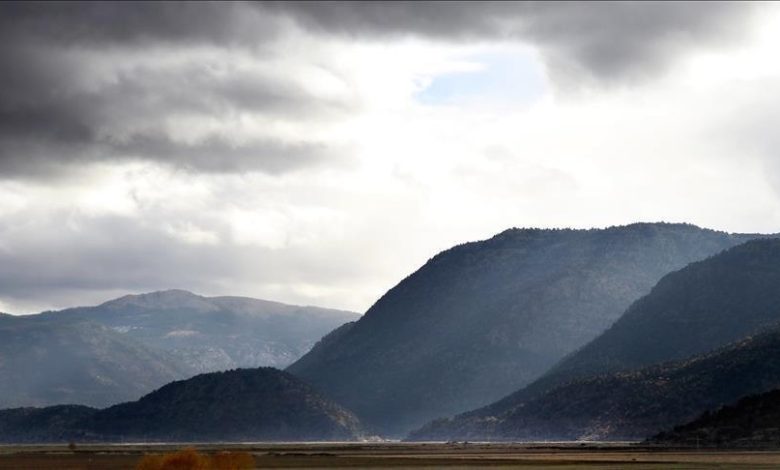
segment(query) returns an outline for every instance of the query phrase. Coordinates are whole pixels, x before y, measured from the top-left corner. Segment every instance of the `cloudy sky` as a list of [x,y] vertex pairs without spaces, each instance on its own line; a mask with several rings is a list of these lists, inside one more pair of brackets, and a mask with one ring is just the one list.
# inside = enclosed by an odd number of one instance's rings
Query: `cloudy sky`
[[3,4],[0,12],[0,311],[20,313],[102,301],[121,294],[177,287],[205,294],[232,294],[363,311],[387,289],[439,251],[461,242],[485,238],[509,227],[599,227],[641,221],[682,221],[727,231],[780,232],[780,7],[773,4],[697,3],[478,3],[375,3]]

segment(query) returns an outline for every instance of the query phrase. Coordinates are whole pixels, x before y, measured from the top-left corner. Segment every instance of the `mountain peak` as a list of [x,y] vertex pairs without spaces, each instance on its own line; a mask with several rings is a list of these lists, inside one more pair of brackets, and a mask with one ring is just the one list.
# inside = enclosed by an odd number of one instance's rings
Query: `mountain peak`
[[134,307],[166,309],[171,308],[192,308],[204,310],[213,310],[215,308],[206,298],[186,290],[178,289],[170,289],[168,290],[156,291],[148,293],[126,295],[116,299],[101,304],[101,307],[120,308],[132,306]]

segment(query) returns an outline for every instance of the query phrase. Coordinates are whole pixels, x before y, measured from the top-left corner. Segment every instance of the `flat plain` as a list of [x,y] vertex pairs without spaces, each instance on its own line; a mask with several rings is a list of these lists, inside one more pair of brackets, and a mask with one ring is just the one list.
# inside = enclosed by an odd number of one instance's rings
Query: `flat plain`
[[0,470],[38,469],[79,470],[133,469],[144,454],[170,452],[191,446],[203,452],[214,452],[223,450],[249,452],[253,455],[257,468],[299,468],[314,469],[359,468],[416,469],[443,467],[451,469],[468,468],[516,468],[571,469],[619,468],[645,469],[780,468],[780,451],[751,451],[648,448],[629,444],[601,443],[405,443],[243,443],[235,444],[77,444],[74,450],[65,445],[0,445]]

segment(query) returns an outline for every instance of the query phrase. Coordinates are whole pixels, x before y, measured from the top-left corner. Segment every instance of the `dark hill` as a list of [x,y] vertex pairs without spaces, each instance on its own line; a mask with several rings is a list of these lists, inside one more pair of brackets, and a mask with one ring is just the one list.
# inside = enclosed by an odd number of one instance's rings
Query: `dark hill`
[[31,407],[0,410],[0,442],[66,442],[74,438],[74,431],[80,423],[89,418],[98,411],[97,409],[78,405],[58,405],[44,408],[35,408]]
[[661,362],[680,359],[712,350],[780,321],[780,239],[768,239],[749,242],[665,276],[648,295],[636,301],[616,323],[587,345],[563,360],[533,384],[484,410],[488,413],[499,413],[552,387],[578,378],[612,371],[627,370]]
[[354,415],[319,394],[311,387],[287,373],[271,368],[243,369],[199,375],[190,379],[171,383],[134,402],[125,403],[98,411],[86,408],[60,407],[0,411],[0,437],[7,442],[56,442],[65,440],[122,442],[132,441],[275,441],[326,440],[353,440],[360,436],[360,424]]
[[761,394],[753,395],[743,398],[733,405],[722,407],[713,412],[708,411],[692,422],[676,427],[670,431],[661,433],[650,439],[648,443],[675,446],[733,448],[780,448],[780,389]]
[[637,224],[600,230],[561,230],[511,229],[485,241],[463,244],[439,254],[384,295],[358,322],[335,338],[321,344],[287,369],[313,384],[355,412],[378,431],[396,436],[435,417],[459,412],[492,402],[535,379],[561,358],[601,333],[636,299],[647,293],[663,275],[751,238],[747,235],[732,235],[687,225],[663,224]]
[[730,403],[746,395],[763,392],[780,387],[780,330],[774,329],[711,353],[681,361],[652,366],[634,371],[617,372],[578,380],[552,389],[501,414],[492,416],[473,414],[435,421],[410,436],[414,440],[466,439],[473,440],[560,440],[586,439],[609,440],[642,439],[682,422],[694,419],[706,410]]
[[[485,432],[482,428],[486,424],[495,431],[487,431],[502,438],[519,437],[533,431],[535,438],[545,438],[544,429],[556,438],[563,435],[580,437],[592,432],[602,437],[628,437],[626,433],[642,436],[649,430],[658,430],[659,424],[670,425],[691,412],[700,412],[712,403],[727,402],[745,394],[764,390],[765,385],[774,383],[773,371],[764,371],[756,364],[756,377],[750,375],[753,365],[748,366],[747,359],[763,362],[766,367],[775,367],[774,335],[770,335],[759,342],[751,341],[730,352],[673,366],[635,370],[639,367],[701,354],[771,327],[780,321],[780,239],[751,241],[664,277],[649,295],[637,301],[616,324],[581,350],[569,357],[534,384],[492,405],[454,418],[433,423],[415,434],[418,439],[433,436],[459,438]],[[712,390],[689,389],[691,381],[701,384],[714,379],[725,395]],[[547,415],[544,425],[531,431],[533,420]],[[640,400],[650,400],[652,412],[645,416]],[[669,400],[688,400],[692,408],[680,408]],[[733,376],[719,376],[724,371],[729,371]]]

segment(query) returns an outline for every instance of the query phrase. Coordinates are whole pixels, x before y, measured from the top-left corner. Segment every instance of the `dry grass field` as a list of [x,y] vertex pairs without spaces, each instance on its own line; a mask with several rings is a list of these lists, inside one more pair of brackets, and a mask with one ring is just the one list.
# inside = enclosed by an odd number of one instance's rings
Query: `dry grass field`
[[[418,469],[438,467],[456,468],[520,468],[567,469],[618,468],[646,469],[775,468],[780,467],[780,452],[768,451],[732,451],[662,450],[615,444],[503,444],[459,443],[455,444],[357,443],[311,443],[307,444],[229,444],[196,445],[199,452],[210,456],[221,451],[246,452],[252,455],[256,468],[323,468],[361,468]],[[0,470],[32,470],[43,469],[76,470],[135,469],[145,456],[173,452],[187,446],[130,444],[126,445],[78,445],[74,450],[64,446],[0,446]]]

